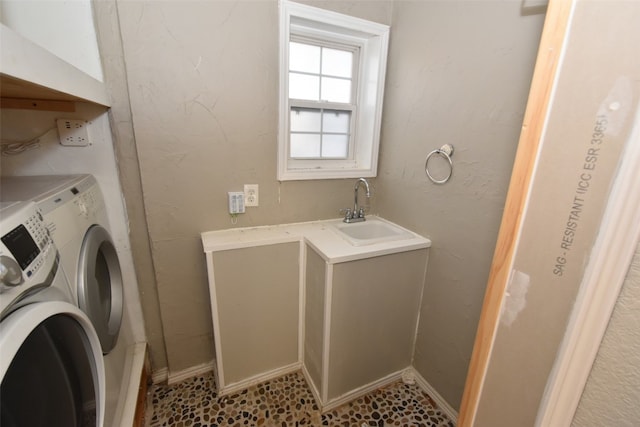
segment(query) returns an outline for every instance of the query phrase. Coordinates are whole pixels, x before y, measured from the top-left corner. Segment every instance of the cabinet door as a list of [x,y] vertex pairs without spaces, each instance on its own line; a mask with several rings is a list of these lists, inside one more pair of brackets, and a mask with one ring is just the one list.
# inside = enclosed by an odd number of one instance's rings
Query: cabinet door
[[307,245],[305,287],[306,285],[305,300],[305,331],[304,354],[304,365],[316,390],[321,390],[323,353],[324,343],[324,324],[326,272],[327,265],[324,259],[312,248]]
[[216,296],[217,304],[213,311],[214,322],[218,321],[220,346],[216,351],[219,366],[221,361],[223,377],[222,387],[273,371],[298,362],[299,276],[299,243],[295,242],[222,251],[213,253],[214,282],[211,287]]
[[329,400],[333,399],[357,388],[374,382],[410,366],[426,266],[427,250],[419,250],[338,264],[334,266],[332,297],[329,360]]

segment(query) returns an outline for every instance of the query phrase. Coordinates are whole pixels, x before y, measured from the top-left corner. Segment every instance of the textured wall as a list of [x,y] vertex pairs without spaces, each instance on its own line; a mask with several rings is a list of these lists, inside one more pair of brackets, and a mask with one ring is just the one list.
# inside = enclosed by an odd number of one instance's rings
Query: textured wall
[[640,349],[640,244],[635,254],[595,361],[573,421],[572,427],[627,426],[636,426],[640,417]]
[[112,132],[114,136],[114,146],[118,163],[118,169],[124,200],[126,204],[129,233],[146,329],[146,335],[152,368],[167,367],[167,360],[150,245],[141,185],[140,173],[132,120],[124,61],[124,54],[120,36],[120,29],[115,0],[94,1],[95,20],[100,44],[100,52],[105,80],[111,102],[110,108]]
[[[464,386],[486,284],[527,98],[544,16],[540,14],[523,15],[519,2],[473,1],[399,1],[394,4],[394,9],[383,121],[377,205],[382,216],[431,238],[433,244],[431,248],[414,364],[427,381],[455,408],[459,406]],[[439,186],[428,181],[424,171],[425,154],[445,143],[453,143],[455,171],[447,184]],[[434,172],[442,165],[434,158]]]
[[[244,183],[260,184],[260,206],[239,217],[238,227],[336,217],[338,209],[351,203],[353,182],[340,180],[277,183],[276,178],[277,94],[277,2],[118,2],[118,8],[144,200],[153,257],[161,321],[148,322],[149,336],[164,332],[169,369],[175,372],[211,360],[213,349],[205,270],[199,232],[232,227],[226,209],[226,192],[241,189]],[[374,184],[373,210],[434,240],[415,363],[419,370],[454,407],[459,403],[517,141],[543,15],[522,16],[519,2],[308,1],[312,4],[392,25],[388,78],[382,133],[380,173]],[[456,145],[456,171],[450,185],[439,187],[427,182],[423,170],[424,154],[446,142]],[[144,296],[153,315],[153,291]]]
[[[163,327],[169,370],[179,371],[213,359],[213,344],[204,257],[199,232],[232,227],[227,210],[226,192],[242,190],[244,184],[260,184],[260,206],[239,217],[237,226],[272,224],[339,217],[338,211],[352,202],[353,180],[341,180],[279,183],[276,179],[276,153],[278,101],[278,8],[275,1],[193,1],[187,2],[117,1],[143,193],[157,286],[161,321],[149,325],[151,335]],[[327,6],[386,24],[391,20],[391,1],[355,1],[351,2],[326,2]]]

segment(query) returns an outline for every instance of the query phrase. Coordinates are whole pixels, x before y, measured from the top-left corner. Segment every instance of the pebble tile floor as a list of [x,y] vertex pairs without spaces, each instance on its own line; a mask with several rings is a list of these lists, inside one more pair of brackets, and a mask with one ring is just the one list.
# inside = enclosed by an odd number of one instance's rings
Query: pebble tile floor
[[261,426],[270,427],[323,426],[357,427],[370,426],[397,426],[454,427],[453,423],[417,385],[410,385],[399,382],[377,390],[325,414],[320,413],[303,375],[298,371],[219,399],[216,393],[215,380],[212,373],[192,378],[171,386],[155,385],[150,387],[145,426],[150,427],[170,426],[175,427]]

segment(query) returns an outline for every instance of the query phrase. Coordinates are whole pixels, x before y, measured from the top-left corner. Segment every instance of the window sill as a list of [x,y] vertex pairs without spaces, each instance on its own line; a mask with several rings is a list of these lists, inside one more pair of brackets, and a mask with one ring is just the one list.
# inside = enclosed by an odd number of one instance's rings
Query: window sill
[[361,177],[370,178],[376,177],[377,173],[376,168],[372,169],[368,168],[353,168],[351,169],[306,169],[288,170],[279,172],[278,179],[280,181],[308,180],[331,179],[336,179],[357,178]]

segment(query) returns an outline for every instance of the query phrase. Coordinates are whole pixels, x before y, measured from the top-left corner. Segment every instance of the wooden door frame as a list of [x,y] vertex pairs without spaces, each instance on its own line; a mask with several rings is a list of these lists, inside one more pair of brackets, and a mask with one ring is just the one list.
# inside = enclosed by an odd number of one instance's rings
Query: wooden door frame
[[535,67],[528,101],[510,183],[487,286],[462,400],[458,423],[462,427],[472,426],[474,421],[498,325],[502,302],[508,282],[532,180],[534,170],[546,120],[548,115],[567,31],[568,25],[575,0],[567,1],[550,1],[548,6]]
[[[633,190],[640,186],[640,178],[636,172],[640,167],[640,109],[631,139],[627,146],[607,206],[591,259],[585,273],[571,318],[552,371],[538,413],[536,426],[568,426],[571,422],[626,274],[640,237],[640,193]],[[501,225],[495,250],[459,415],[458,426],[464,427],[473,426],[499,322],[500,311],[512,268],[532,183],[534,169],[548,116],[575,5],[577,0],[551,0],[548,6],[528,102]]]

